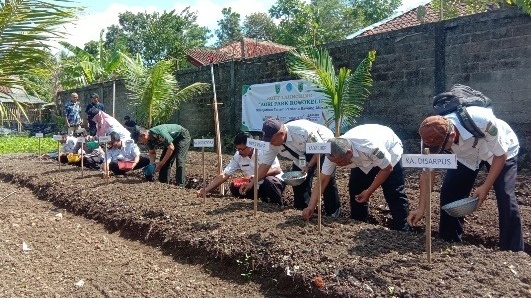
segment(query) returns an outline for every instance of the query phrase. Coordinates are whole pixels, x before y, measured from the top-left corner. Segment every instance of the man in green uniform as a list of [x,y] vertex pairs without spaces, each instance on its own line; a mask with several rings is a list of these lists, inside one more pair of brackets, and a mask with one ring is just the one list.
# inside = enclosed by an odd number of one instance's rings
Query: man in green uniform
[[152,163],[154,163],[156,159],[156,148],[163,148],[161,155],[160,161],[156,166],[155,172],[158,172],[159,182],[166,183],[168,182],[168,173],[175,159],[177,159],[176,170],[176,181],[177,185],[184,187],[186,183],[185,166],[187,153],[190,145],[191,139],[188,130],[181,126],[176,124],[162,124],[154,127],[148,130],[141,130],[139,136],[138,142],[141,144],[147,144],[149,149],[149,157]]

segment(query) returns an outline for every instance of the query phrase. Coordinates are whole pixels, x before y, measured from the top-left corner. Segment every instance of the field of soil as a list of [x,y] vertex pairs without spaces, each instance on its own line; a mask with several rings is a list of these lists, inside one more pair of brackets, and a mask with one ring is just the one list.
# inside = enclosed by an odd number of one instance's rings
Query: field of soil
[[[167,184],[143,182],[141,172],[122,177],[113,177],[106,185],[97,171],[85,171],[83,177],[79,168],[66,166],[59,172],[57,164],[51,161],[40,161],[34,156],[22,155],[0,156],[0,180],[12,184],[0,193],[0,200],[14,186],[27,188],[39,199],[52,202],[55,207],[100,223],[113,235],[144,242],[131,247],[135,252],[117,254],[111,249],[102,249],[99,241],[73,249],[61,249],[61,258],[76,260],[65,265],[72,271],[67,285],[51,280],[58,270],[54,258],[29,261],[26,254],[19,254],[17,261],[28,271],[33,267],[53,273],[38,275],[38,283],[15,277],[9,284],[22,293],[27,286],[42,287],[53,285],[72,288],[71,280],[79,278],[75,271],[79,264],[97,263],[90,281],[113,275],[116,285],[125,280],[133,280],[134,287],[144,288],[134,296],[195,297],[187,294],[152,292],[144,290],[154,285],[165,286],[164,282],[140,277],[159,274],[160,266],[147,266],[136,251],[148,245],[166,255],[171,255],[175,261],[215,268],[213,274],[227,282],[241,286],[243,292],[234,292],[233,296],[306,297],[531,297],[531,196],[529,182],[531,172],[521,171],[518,178],[517,194],[523,218],[526,252],[515,253],[497,251],[497,212],[495,200],[488,200],[479,211],[466,218],[466,242],[459,244],[450,244],[437,239],[438,208],[433,208],[433,263],[427,263],[424,251],[424,236],[422,227],[408,233],[388,230],[389,213],[381,192],[377,191],[371,199],[371,218],[369,223],[362,223],[348,219],[348,172],[340,169],[337,175],[343,209],[342,218],[335,220],[324,218],[322,232],[317,231],[316,216],[309,222],[302,221],[298,210],[292,208],[291,188],[287,186],[284,209],[259,203],[257,216],[253,216],[253,201],[235,199],[217,194],[209,196],[204,206],[195,194],[195,189],[201,185],[202,161],[200,153],[190,151],[188,159],[188,185],[186,189]],[[418,198],[418,170],[406,170],[406,189],[414,207]],[[19,211],[25,205],[13,204],[13,198],[7,197],[0,205],[5,209],[0,215],[4,226],[12,214],[25,215]],[[46,224],[55,231],[54,245],[61,246],[71,241],[65,234],[73,232],[53,227],[58,223],[50,218]],[[216,172],[216,155],[206,153],[207,180],[211,180]],[[16,256],[11,245],[21,248],[21,238],[18,242],[4,245],[11,250],[2,249],[0,260],[8,260]],[[235,289],[213,282],[204,296],[225,296],[217,288]],[[50,234],[34,232],[32,236],[37,244]],[[11,263],[2,261],[1,280],[12,274],[4,270]],[[140,271],[140,276],[129,279],[128,271]],[[433,192],[433,206],[438,206],[438,192]],[[130,261],[128,270],[118,265]],[[132,296],[118,291],[114,296]],[[112,281],[104,287],[114,288]],[[91,235],[85,231],[84,237],[90,239]],[[106,259],[117,259],[115,265]],[[224,156],[225,165],[230,156]],[[52,291],[43,296],[53,296]]]

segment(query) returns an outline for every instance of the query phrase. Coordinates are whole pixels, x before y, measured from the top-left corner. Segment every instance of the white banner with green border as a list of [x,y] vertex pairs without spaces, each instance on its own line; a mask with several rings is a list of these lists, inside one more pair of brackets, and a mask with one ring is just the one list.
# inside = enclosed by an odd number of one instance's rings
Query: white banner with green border
[[323,101],[325,98],[321,92],[316,91],[316,87],[303,80],[292,80],[279,82],[262,84],[246,85],[242,86],[242,131],[261,131],[263,122],[269,118],[276,118],[284,122],[296,119],[306,119],[324,125],[327,119],[332,118],[332,114],[326,110]]

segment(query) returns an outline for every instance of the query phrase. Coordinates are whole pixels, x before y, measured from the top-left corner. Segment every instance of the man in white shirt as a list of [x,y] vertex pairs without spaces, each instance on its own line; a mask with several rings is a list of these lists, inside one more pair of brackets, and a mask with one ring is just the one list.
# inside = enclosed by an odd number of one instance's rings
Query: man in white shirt
[[[400,161],[403,151],[402,142],[392,130],[385,126],[374,124],[365,124],[353,128],[340,137],[328,140],[331,144],[331,154],[327,156],[322,166],[321,179],[321,185],[322,189],[327,186],[337,166],[351,168],[349,183],[349,190],[351,210],[350,218],[362,221],[367,221],[369,217],[369,200],[374,191],[381,186],[392,215],[392,223],[391,228],[395,230],[408,231],[409,227],[407,223],[408,207],[408,199],[404,190],[404,174]],[[304,219],[309,219],[313,213],[318,200],[317,185],[313,189],[311,201],[302,214]]]
[[[524,247],[520,213],[515,194],[515,187],[517,172],[517,157],[519,149],[519,143],[516,135],[508,124],[494,116],[492,109],[472,106],[465,108],[473,122],[485,136],[481,138],[476,138],[464,128],[455,112],[445,116],[429,116],[420,124],[419,133],[426,147],[434,154],[448,151],[456,154],[458,162],[457,169],[448,169],[441,187],[440,196],[440,202],[441,206],[470,196],[479,198],[480,206],[487,197],[490,190],[493,186],[496,195],[499,217],[499,245],[501,250],[522,251]],[[440,215],[439,234],[444,240],[452,242],[460,242],[463,232],[464,218],[455,218],[441,210]],[[424,216],[425,203],[421,200],[417,209],[410,212],[408,220],[411,224],[415,224]],[[488,173],[484,182],[472,191],[477,175],[482,164],[487,167]],[[421,182],[420,194],[427,191]],[[428,179],[424,172],[420,179]]]
[[[245,173],[246,177],[250,178],[254,176],[255,170],[254,166],[257,155],[260,162],[263,154],[261,151],[257,154],[255,149],[247,146],[247,139],[252,137],[249,133],[241,132],[235,136],[233,143],[236,147],[237,151],[222,173],[216,177],[208,186],[197,191],[198,197],[202,197],[205,193],[209,193],[213,189],[217,187],[229,179],[229,177],[239,170]],[[283,174],[278,159],[276,157],[266,176],[263,180],[259,181],[258,195],[262,201],[275,204],[282,205],[282,195],[285,185],[280,178]],[[241,186],[235,185],[233,181],[229,188],[233,196],[244,198],[253,198],[254,193],[251,189],[245,193],[240,191]]]
[[74,135],[69,135],[65,133],[66,134],[62,134],[62,140],[60,141],[63,145],[61,148],[58,158],[61,163],[68,163],[68,160],[67,155],[71,153],[76,153],[76,151],[74,151],[77,141],[77,137],[73,136]]
[[[326,127],[304,119],[296,120],[284,123],[277,119],[270,118],[264,122],[262,130],[264,134],[263,141],[270,142],[270,150],[264,153],[264,157],[259,166],[258,173],[258,180],[263,179],[276,158],[277,154],[294,161],[292,167],[292,171],[302,171],[307,173],[306,180],[301,184],[297,186],[293,186],[294,198],[294,207],[301,210],[307,207],[310,200],[312,183],[317,162],[321,162],[324,160],[324,155],[320,161],[318,161],[318,155],[306,154],[306,143],[323,143],[334,136],[332,131]],[[335,176],[332,174],[329,185],[324,189],[324,207],[326,216],[335,217],[339,217],[340,213],[340,205],[338,192],[335,181]],[[306,161],[306,166],[300,168],[297,164],[300,158]],[[244,186],[243,191],[247,191],[252,187],[253,181]]]
[[[110,132],[111,141],[108,144],[112,147],[107,150],[107,163],[104,162],[103,167],[103,175],[104,179],[108,168],[115,175],[125,175],[126,172],[134,170],[140,169],[150,164],[150,160],[148,157],[140,155],[140,151],[138,147],[132,139],[128,139],[122,140],[120,134],[116,132]],[[119,161],[125,161],[133,163],[129,168],[120,167]],[[149,180],[152,180],[148,177],[145,177]]]

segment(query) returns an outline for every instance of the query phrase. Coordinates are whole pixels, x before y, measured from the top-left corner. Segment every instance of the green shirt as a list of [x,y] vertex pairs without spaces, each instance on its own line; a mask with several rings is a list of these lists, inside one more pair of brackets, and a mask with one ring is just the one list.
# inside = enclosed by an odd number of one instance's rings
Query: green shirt
[[154,150],[157,147],[161,147],[165,148],[171,144],[177,138],[182,135],[182,133],[185,128],[177,124],[163,124],[154,127],[149,130],[148,141],[147,143],[150,150]]

